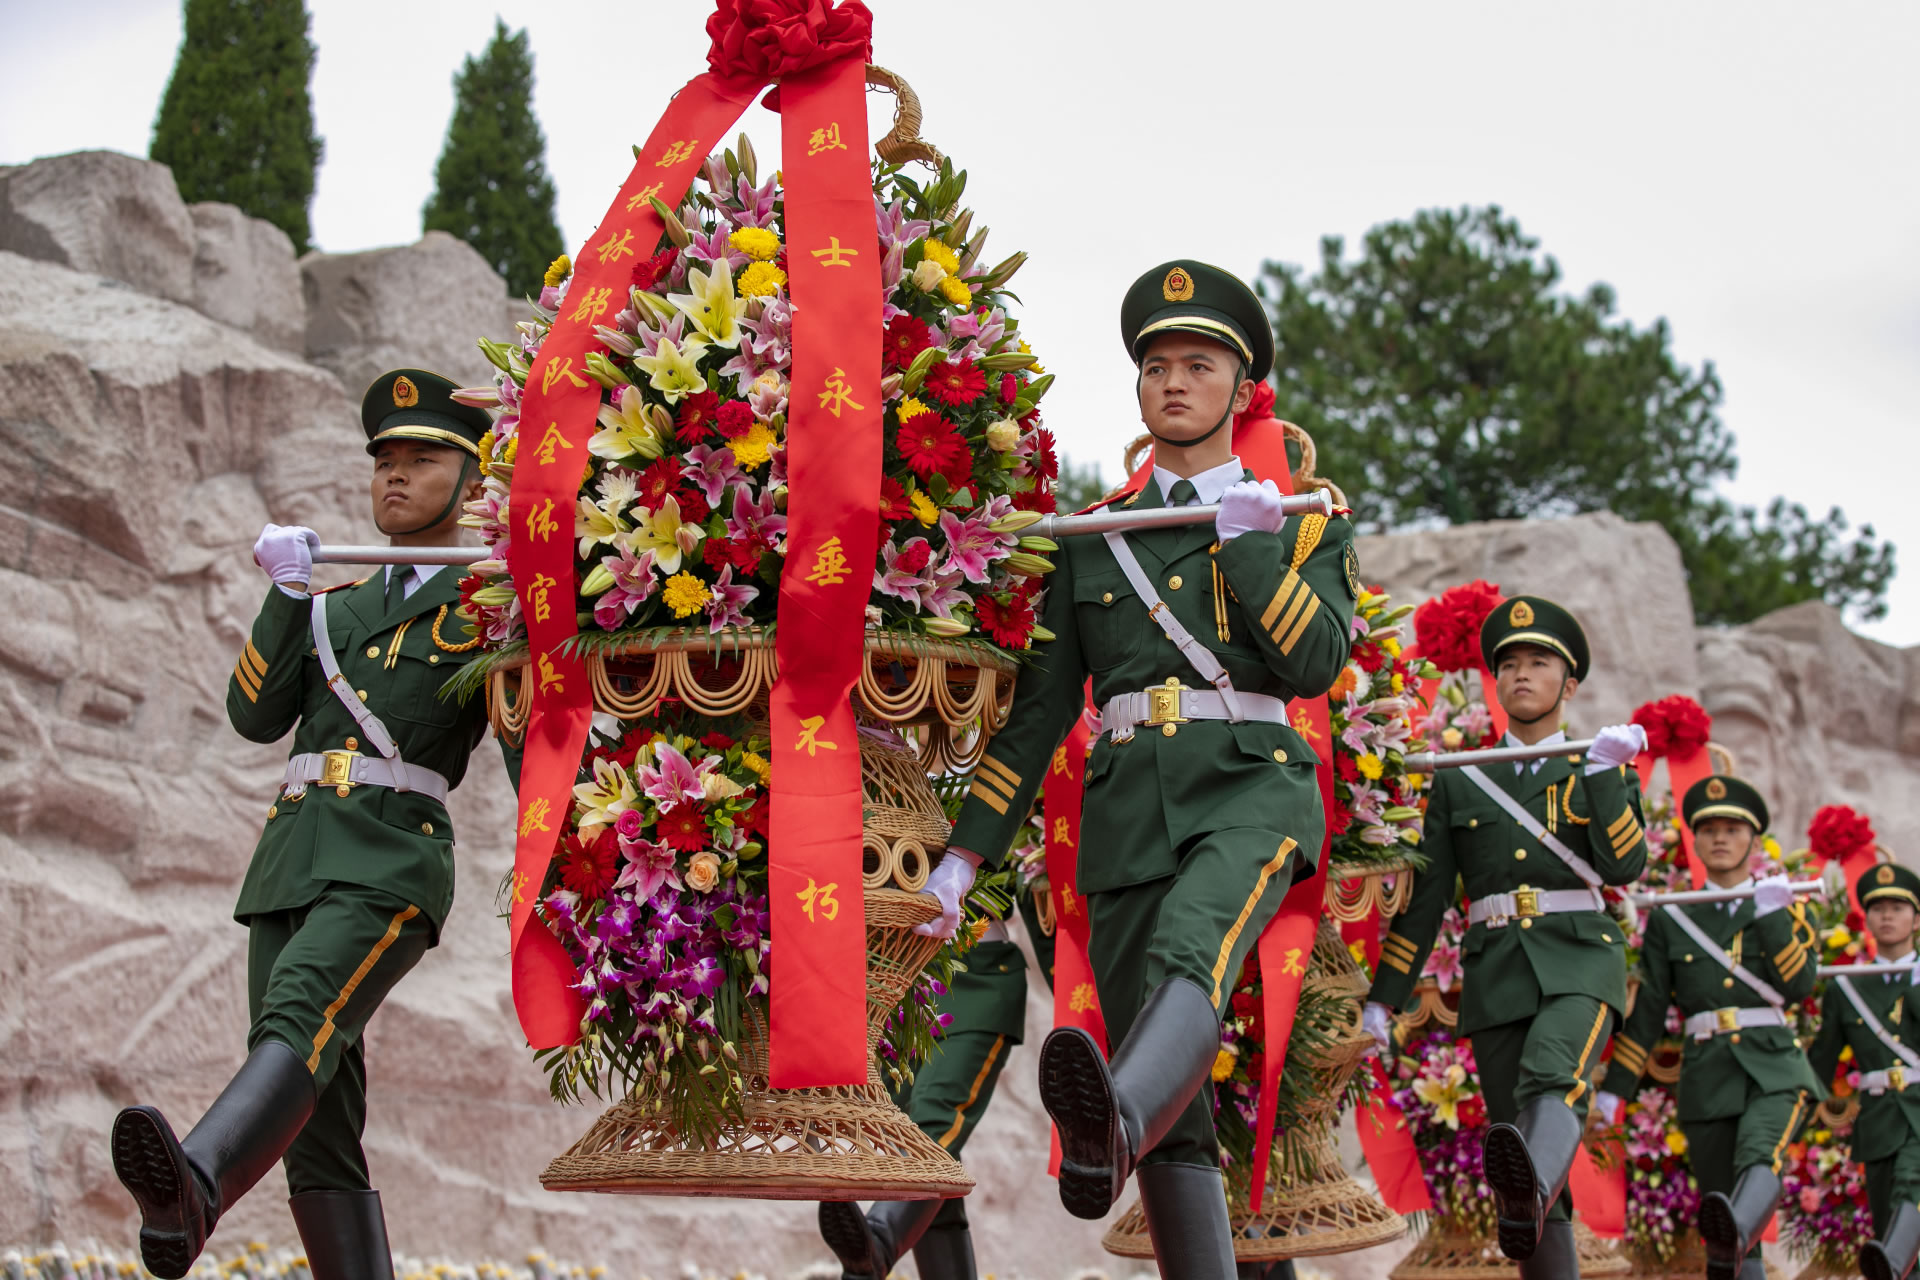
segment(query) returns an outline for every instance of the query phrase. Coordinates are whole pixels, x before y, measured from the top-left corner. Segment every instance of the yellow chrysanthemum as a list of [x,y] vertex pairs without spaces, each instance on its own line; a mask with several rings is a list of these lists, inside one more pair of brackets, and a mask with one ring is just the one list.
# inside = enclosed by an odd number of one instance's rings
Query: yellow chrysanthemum
[[1383,649],[1392,656],[1399,657],[1402,651],[1402,647],[1397,637],[1389,637],[1381,642]]
[[1769,858],[1777,861],[1781,856],[1781,847],[1777,839],[1770,834],[1762,837],[1762,846]]
[[909,501],[914,517],[925,526],[931,527],[937,523],[940,511],[924,491],[916,490],[909,495]]
[[1356,766],[1361,774],[1369,780],[1377,780],[1382,776],[1384,769],[1383,761],[1377,756],[1371,753],[1363,753],[1356,758]]
[[1675,1155],[1683,1155],[1687,1149],[1687,1141],[1683,1133],[1677,1132],[1668,1132],[1665,1140],[1670,1152]]
[[1405,775],[1404,783],[1408,790],[1417,790],[1423,787],[1426,781],[1424,774],[1411,772]]
[[690,573],[682,571],[667,580],[662,598],[677,618],[684,618],[701,609],[711,597],[710,589],[699,579]]
[[517,435],[508,441],[503,457],[503,461],[510,465],[514,463],[517,456],[519,439]]
[[1211,1073],[1211,1077],[1214,1082],[1223,1082],[1231,1076],[1237,1060],[1236,1054],[1230,1049],[1223,1048],[1218,1051]]
[[1404,691],[1405,683],[1403,674],[1397,672],[1392,675],[1390,683],[1392,693],[1399,694]]
[[482,437],[478,445],[478,459],[480,473],[484,476],[489,475],[491,470],[491,457],[495,441],[495,435],[491,427]]
[[959,260],[954,251],[943,242],[929,237],[924,244],[923,258],[935,262],[950,274],[959,270]]
[[771,262],[777,255],[779,248],[779,237],[771,230],[755,227],[745,227],[733,232],[729,237],[729,244],[756,262]]
[[909,396],[899,406],[897,412],[898,418],[903,421],[915,414],[929,412],[928,406],[917,398]]
[[973,296],[973,289],[956,275],[949,275],[940,281],[939,291],[948,302],[956,306],[970,306]]
[[554,259],[547,269],[544,276],[544,284],[549,287],[557,286],[568,277],[571,272],[571,261],[569,256],[563,253]]
[[736,282],[737,291],[744,296],[770,296],[787,283],[787,273],[770,262],[757,261],[750,264]]
[[742,764],[756,775],[764,786],[770,782],[771,769],[770,762],[764,757],[754,752],[745,752],[742,757]]
[[764,421],[756,421],[751,429],[730,443],[736,463],[742,468],[750,470],[768,462],[770,447],[777,441],[773,429]]

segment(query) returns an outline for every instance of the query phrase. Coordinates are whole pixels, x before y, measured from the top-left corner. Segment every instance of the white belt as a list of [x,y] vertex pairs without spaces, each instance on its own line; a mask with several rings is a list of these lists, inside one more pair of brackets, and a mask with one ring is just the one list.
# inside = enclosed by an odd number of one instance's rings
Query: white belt
[[1780,1010],[1769,1007],[1727,1007],[1703,1012],[1688,1016],[1683,1025],[1684,1032],[1696,1041],[1705,1041],[1717,1034],[1723,1034],[1749,1028],[1787,1025],[1784,1014]]
[[344,751],[330,751],[321,753],[303,753],[290,756],[284,776],[283,797],[294,798],[304,794],[310,783],[339,788],[366,785],[387,787],[402,792],[419,792],[443,803],[450,789],[445,776],[425,767]]
[[1859,1088],[1864,1091],[1876,1095],[1882,1094],[1891,1089],[1897,1092],[1904,1091],[1909,1081],[1904,1067],[1897,1065],[1889,1069],[1861,1073],[1859,1080]]
[[1543,915],[1590,911],[1605,911],[1605,901],[1599,891],[1591,889],[1543,890],[1523,888],[1514,892],[1491,895],[1471,901],[1468,912],[1469,925],[1487,923],[1490,928],[1503,928],[1514,919],[1527,919]]
[[[1217,691],[1189,689],[1172,684],[1150,688],[1145,691],[1120,694],[1108,700],[1101,709],[1100,732],[1112,735],[1117,742],[1129,740],[1139,725],[1158,726],[1182,723],[1193,720],[1232,720],[1236,719],[1224,696]],[[1286,702],[1278,697],[1240,692],[1237,696],[1241,720],[1290,724]]]

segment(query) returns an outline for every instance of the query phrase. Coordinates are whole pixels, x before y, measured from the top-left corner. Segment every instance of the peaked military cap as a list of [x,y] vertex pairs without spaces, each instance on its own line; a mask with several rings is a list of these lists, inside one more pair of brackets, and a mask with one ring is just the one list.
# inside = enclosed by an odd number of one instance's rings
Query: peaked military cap
[[1571,614],[1559,605],[1539,597],[1519,596],[1502,603],[1483,622],[1480,633],[1481,652],[1488,670],[1495,670],[1499,652],[1512,644],[1526,643],[1542,647],[1565,657],[1575,679],[1585,680],[1589,671],[1589,650],[1584,632]]
[[1253,290],[1237,277],[1214,266],[1191,260],[1176,260],[1156,266],[1138,278],[1126,293],[1121,309],[1123,339],[1134,362],[1139,365],[1149,341],[1165,332],[1186,332],[1206,337],[1235,351],[1247,363],[1247,377],[1260,382],[1270,373],[1274,358],[1274,340],[1266,310]]
[[1765,832],[1769,826],[1769,812],[1764,800],[1756,788],[1743,780],[1727,775],[1715,775],[1696,781],[1686,792],[1681,803],[1685,823],[1691,829],[1701,821],[1712,818],[1731,818],[1746,822],[1758,832]]
[[1905,866],[1894,863],[1879,863],[1864,872],[1855,882],[1855,895],[1864,908],[1875,900],[1890,899],[1904,901],[1920,909],[1920,875]]
[[432,372],[415,369],[399,369],[382,374],[370,385],[362,401],[362,425],[368,439],[367,452],[373,455],[381,442],[391,439],[410,439],[456,447],[477,458],[480,439],[492,428],[492,417],[482,408],[460,404],[451,398],[457,384]]

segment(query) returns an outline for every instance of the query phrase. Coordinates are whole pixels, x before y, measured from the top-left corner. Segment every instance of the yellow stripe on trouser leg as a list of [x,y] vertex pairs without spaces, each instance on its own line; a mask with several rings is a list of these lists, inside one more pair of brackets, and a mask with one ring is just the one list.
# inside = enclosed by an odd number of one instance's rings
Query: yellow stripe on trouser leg
[[419,908],[410,904],[403,910],[394,915],[384,935],[374,945],[325,1011],[322,1024],[313,1039],[312,1052],[306,1063],[311,1072],[317,1068],[321,1054],[334,1032],[335,1019],[351,998],[354,992],[398,937],[404,925],[420,914]]
[[1574,1105],[1590,1087],[1588,1076],[1591,1065],[1591,1059],[1612,1011],[1603,1004],[1598,1011],[1574,1069],[1574,1086],[1564,1098],[1568,1106]]
[[1006,1044],[1006,1036],[996,1035],[992,1045],[973,1080],[966,1098],[954,1108],[952,1125],[936,1140],[944,1148],[950,1146],[965,1125],[968,1110],[976,1103],[984,1085],[989,1078]]
[[1212,970],[1212,1002],[1216,1010],[1220,1005],[1223,984],[1233,948],[1272,878],[1283,866],[1296,845],[1294,840],[1288,838],[1283,840],[1276,854],[1262,867],[1255,884],[1234,922],[1223,939],[1217,959]]

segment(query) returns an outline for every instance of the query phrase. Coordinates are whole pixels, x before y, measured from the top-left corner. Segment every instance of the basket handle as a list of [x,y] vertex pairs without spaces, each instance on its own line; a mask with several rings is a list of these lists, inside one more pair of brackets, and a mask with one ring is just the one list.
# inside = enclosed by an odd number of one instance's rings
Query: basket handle
[[881,159],[891,164],[905,164],[916,160],[937,171],[945,158],[939,150],[920,136],[922,113],[918,97],[904,78],[880,66],[869,64],[866,69],[866,81],[869,86],[894,94],[897,99],[892,129],[873,145]]

